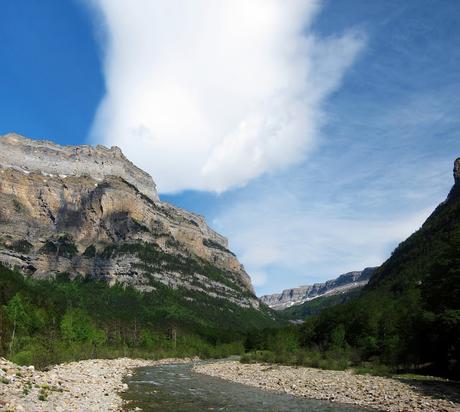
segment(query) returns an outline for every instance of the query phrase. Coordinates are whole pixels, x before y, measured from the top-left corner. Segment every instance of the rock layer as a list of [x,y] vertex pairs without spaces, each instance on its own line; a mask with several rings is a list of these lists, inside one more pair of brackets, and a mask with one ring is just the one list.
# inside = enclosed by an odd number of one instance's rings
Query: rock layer
[[88,145],[76,146],[61,146],[48,141],[39,141],[26,138],[16,134],[12,133],[0,137],[0,164],[4,167],[8,167],[28,172],[37,172],[45,175],[72,176],[88,176],[97,181],[101,181],[108,176],[118,176],[134,186],[142,193],[154,201],[159,201],[155,184],[151,176],[138,168],[127,159],[119,148],[114,146],[109,149],[100,145],[93,147]]
[[[123,283],[147,291],[152,288],[152,279],[173,287],[185,287],[224,297],[245,306],[258,306],[249,277],[233,253],[229,251],[227,239],[208,227],[203,217],[189,212],[159,200],[152,178],[129,162],[118,148],[64,147],[48,142],[38,142],[15,135],[0,136],[0,261],[19,268],[29,275],[40,278],[51,277],[64,271],[72,276],[93,277],[106,280],[110,283]],[[148,267],[127,246],[123,253],[111,252],[115,247],[134,245],[151,245],[163,256],[171,256],[184,262],[190,259],[200,264],[218,268],[226,279],[207,278],[197,273],[181,273],[170,268],[162,268],[160,261],[155,268]]]
[[350,272],[341,275],[335,279],[327,281],[324,283],[316,283],[312,285],[301,286],[296,288],[286,289],[281,293],[261,296],[259,300],[276,310],[281,310],[291,306],[301,304],[307,301],[323,296],[336,294],[366,285],[376,268],[366,268],[363,270]]

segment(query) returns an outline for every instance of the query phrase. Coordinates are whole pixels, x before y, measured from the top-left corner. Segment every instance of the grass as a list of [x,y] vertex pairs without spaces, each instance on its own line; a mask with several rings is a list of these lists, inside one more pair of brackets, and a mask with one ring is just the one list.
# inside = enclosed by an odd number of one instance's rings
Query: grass
[[364,375],[366,374],[370,375],[388,377],[392,377],[393,375],[392,371],[388,366],[379,364],[367,364],[363,365],[359,365],[353,368],[353,372],[360,375]]
[[25,386],[23,388],[23,395],[27,396],[30,392],[32,388],[32,383],[29,381],[28,380],[25,384]]
[[300,366],[316,368],[327,370],[347,370],[350,366],[347,354],[343,353],[323,354],[317,351],[309,351],[301,350],[290,352],[276,352],[265,350],[246,353],[242,356],[240,360],[241,363],[257,363],[280,364],[292,366]]
[[427,375],[423,375],[410,373],[405,373],[401,374],[393,374],[392,377],[396,379],[408,380],[425,381],[451,382],[449,379],[441,377]]
[[355,363],[350,360],[350,354],[345,351],[331,351],[323,353],[316,351],[301,350],[289,352],[283,352],[277,353],[273,351],[265,350],[259,350],[257,351],[247,352],[240,357],[240,362],[244,364],[256,363],[277,364],[292,366],[299,366],[327,370],[350,370],[354,373],[360,375],[369,375],[393,378],[403,380],[413,380],[421,382],[428,382],[432,381],[443,382],[453,382],[445,378],[419,374],[409,373],[396,373],[395,369],[377,362],[360,362]]
[[321,352],[316,350],[301,350],[291,351],[276,352],[268,350],[260,350],[244,353],[240,359],[240,363],[255,363],[278,364],[293,366],[299,366],[327,370],[336,370],[340,371],[349,370],[356,374],[363,375],[367,374],[375,376],[390,377],[397,379],[403,379],[423,381],[437,381],[444,382],[448,381],[447,379],[418,374],[400,373],[396,373],[395,369],[378,362],[364,362],[360,360],[353,359],[353,353],[346,350],[333,350],[325,352]]

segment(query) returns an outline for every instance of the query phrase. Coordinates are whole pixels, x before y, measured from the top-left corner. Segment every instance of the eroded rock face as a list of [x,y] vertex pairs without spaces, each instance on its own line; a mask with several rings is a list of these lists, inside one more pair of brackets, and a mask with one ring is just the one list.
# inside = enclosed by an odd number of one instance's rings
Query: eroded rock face
[[[152,178],[129,162],[118,149],[83,147],[64,147],[48,142],[38,142],[15,135],[0,136],[0,261],[19,267],[26,273],[37,278],[51,277],[63,272],[76,276],[88,276],[104,279],[111,283],[121,282],[148,291],[155,287],[153,280],[174,287],[184,287],[227,298],[244,306],[258,306],[249,277],[233,253],[228,250],[227,240],[207,226],[204,218],[159,200]],[[219,269],[219,273],[208,277],[181,269],[195,266]],[[156,260],[147,266],[143,254],[147,248],[151,246]],[[161,259],[174,262],[166,265]]]
[[307,301],[323,296],[337,294],[352,289],[366,285],[376,268],[367,268],[361,271],[355,271],[346,273],[341,275],[335,279],[327,281],[323,283],[316,283],[312,285],[301,286],[296,288],[282,290],[282,293],[261,296],[260,300],[273,309],[277,310],[281,310],[291,306],[301,304]]

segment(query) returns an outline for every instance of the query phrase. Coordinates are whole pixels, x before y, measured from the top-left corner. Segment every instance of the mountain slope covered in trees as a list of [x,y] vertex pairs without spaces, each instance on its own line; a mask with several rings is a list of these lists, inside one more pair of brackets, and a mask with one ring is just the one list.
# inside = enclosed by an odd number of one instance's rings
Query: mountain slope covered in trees
[[391,256],[374,274],[360,296],[344,304],[325,309],[318,316],[310,317],[302,326],[264,332],[254,332],[247,341],[247,350],[264,349],[272,351],[274,360],[291,363],[318,365],[343,368],[370,362],[375,365],[384,365],[393,369],[415,370],[444,375],[460,377],[460,159],[456,159],[454,173],[455,184],[444,203],[439,205],[418,231],[397,247]]
[[133,288],[120,285],[108,286],[106,282],[81,278],[70,280],[67,275],[60,275],[54,280],[41,280],[25,277],[20,273],[0,265],[0,356],[6,356],[18,363],[42,366],[67,360],[95,357],[137,356],[156,357],[175,355],[225,356],[243,351],[244,332],[249,329],[272,326],[274,322],[268,309],[243,308],[225,299],[210,296],[202,292],[179,288],[174,289],[157,282],[153,291],[143,293]]
[[229,249],[227,239],[210,228],[203,217],[179,208],[160,200],[152,177],[131,163],[117,147],[89,146],[63,146],[47,141],[32,140],[16,134],[0,135],[0,266],[0,322],[0,356],[7,356],[20,363],[44,365],[62,360],[95,356],[135,355],[156,356],[173,351],[179,354],[218,354],[223,346],[222,354],[241,351],[244,330],[276,324],[272,312],[255,297],[248,273]]

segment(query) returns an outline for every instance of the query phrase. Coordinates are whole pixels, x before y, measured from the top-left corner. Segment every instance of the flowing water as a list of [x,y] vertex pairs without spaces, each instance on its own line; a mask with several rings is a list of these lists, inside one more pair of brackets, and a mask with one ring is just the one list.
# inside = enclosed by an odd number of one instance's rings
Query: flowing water
[[137,406],[145,412],[157,411],[166,412],[197,412],[206,411],[259,412],[309,411],[326,412],[362,412],[368,410],[358,407],[321,401],[298,398],[285,394],[271,392],[192,372],[192,364],[171,364],[137,369],[131,377],[124,379],[129,387],[122,397],[130,401],[125,411],[133,411]]

